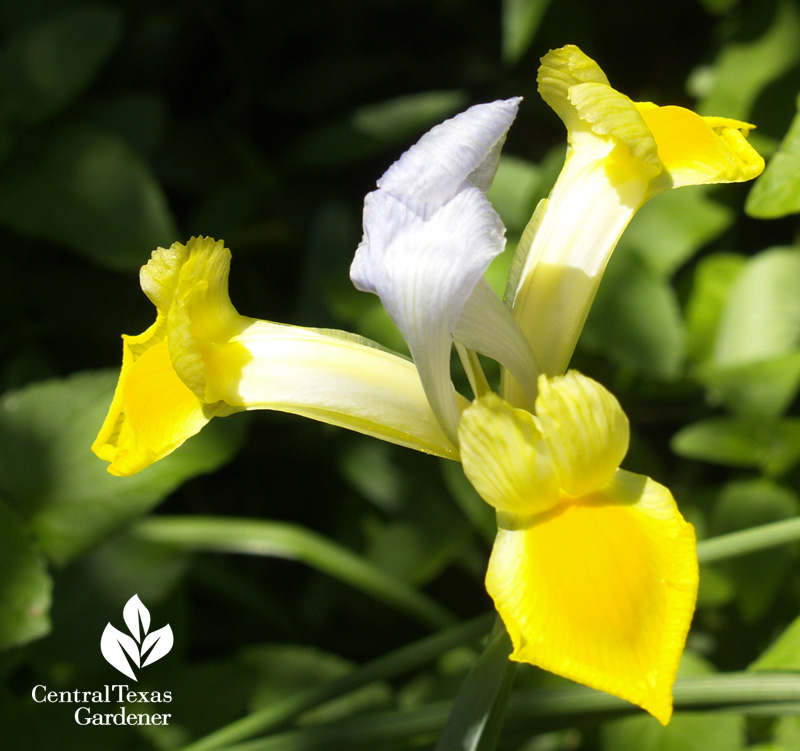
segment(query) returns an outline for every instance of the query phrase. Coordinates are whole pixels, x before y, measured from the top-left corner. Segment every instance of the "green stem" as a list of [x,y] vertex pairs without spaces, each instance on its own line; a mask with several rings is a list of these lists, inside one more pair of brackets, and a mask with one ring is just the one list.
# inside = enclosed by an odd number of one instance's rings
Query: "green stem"
[[208,551],[270,556],[300,561],[346,583],[415,617],[426,625],[437,629],[453,625],[457,621],[446,609],[422,593],[352,552],[301,526],[285,523],[260,520],[193,516],[159,516],[147,518],[135,524],[132,529],[133,534],[141,538],[193,551]]
[[698,558],[701,563],[707,563],[725,559],[781,545],[800,540],[800,518],[793,518],[704,540],[699,541],[697,547]]
[[495,613],[489,613],[413,643],[365,664],[339,679],[307,689],[270,705],[208,735],[184,748],[183,751],[211,751],[227,744],[234,743],[253,736],[259,732],[268,732],[284,726],[306,711],[377,681],[403,674],[427,664],[449,650],[476,641],[488,633],[495,618]]

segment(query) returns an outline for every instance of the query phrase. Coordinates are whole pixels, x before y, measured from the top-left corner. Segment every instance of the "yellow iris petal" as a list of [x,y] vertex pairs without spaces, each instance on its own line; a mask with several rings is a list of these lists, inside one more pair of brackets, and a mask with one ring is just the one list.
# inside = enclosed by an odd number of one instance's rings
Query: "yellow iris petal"
[[566,502],[543,514],[537,522],[522,530],[498,530],[485,582],[515,646],[511,658],[532,664],[635,703],[666,724],[672,713],[671,689],[693,613],[698,579],[694,530],[681,517],[668,490],[647,478],[619,470],[610,484],[600,491]]
[[713,183],[746,181],[756,177],[764,170],[764,160],[752,147],[745,138],[754,126],[743,122],[716,117],[702,117],[687,109],[675,106],[659,107],[649,103],[639,103],[638,108],[643,118],[656,140],[659,156],[670,178],[668,187]]
[[524,410],[514,409],[496,395],[491,394],[477,400],[463,413],[459,426],[459,443],[464,472],[481,497],[500,512],[522,516],[537,514],[550,508],[560,500],[558,480],[550,449],[532,415]]
[[209,238],[193,238],[186,244],[157,249],[140,274],[142,288],[158,310],[155,324],[138,337],[124,337],[123,365],[112,406],[92,450],[101,458],[111,462],[110,473],[131,475],[171,452],[212,418],[243,410],[272,409],[299,414],[441,456],[458,458],[458,451],[442,431],[428,403],[417,371],[411,361],[343,332],[315,330],[262,321],[239,315],[228,297],[229,249]]
[[[745,140],[751,125],[722,118],[705,118],[679,107],[658,107],[650,103],[638,104],[612,87],[598,64],[573,45],[548,52],[542,59],[538,77],[539,92],[567,126],[569,145],[565,164],[548,199],[539,206],[519,244],[505,298],[527,338],[541,371],[552,376],[566,371],[608,261],[627,224],[646,201],[668,189],[687,185],[750,180],[761,172],[765,162]],[[525,395],[508,374],[504,374],[502,396],[514,406],[528,406]]]
[[144,337],[150,338],[146,333],[137,337],[125,337],[123,369],[109,413],[92,448],[100,458],[110,462],[108,470],[111,474],[123,476],[135,473],[170,453],[207,424],[215,412],[200,401],[183,383],[172,368],[166,340],[153,343],[139,354],[134,354]]
[[536,401],[536,413],[553,455],[563,492],[572,496],[579,496],[603,486],[611,479],[627,452],[629,441],[629,424],[627,418],[615,397],[597,382],[575,371],[569,371],[566,375],[549,379],[543,376],[539,380],[539,395]]

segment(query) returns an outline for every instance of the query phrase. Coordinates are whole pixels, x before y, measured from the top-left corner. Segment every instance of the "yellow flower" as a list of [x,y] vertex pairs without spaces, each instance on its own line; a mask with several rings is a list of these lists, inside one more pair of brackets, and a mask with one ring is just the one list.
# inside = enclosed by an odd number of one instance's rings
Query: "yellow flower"
[[535,414],[514,408],[494,394],[479,398],[464,413],[458,429],[464,472],[484,499],[497,509],[499,528],[487,571],[486,586],[515,646],[511,659],[532,664],[638,704],[666,725],[672,713],[672,686],[694,610],[698,581],[694,529],[683,520],[668,489],[650,479],[618,468],[629,444],[628,421],[615,398],[596,382],[572,370],[563,377],[540,377]]
[[372,343],[344,332],[288,326],[240,316],[231,303],[227,291],[230,251],[210,238],[193,238],[185,245],[178,243],[156,250],[140,275],[141,287],[157,309],[156,322],[139,336],[123,336],[123,363],[112,405],[92,449],[101,458],[111,463],[107,470],[116,476],[133,474],[173,451],[215,417],[251,409],[272,409],[307,416],[441,456],[456,458],[458,452],[442,431],[429,406],[413,363]]
[[[513,657],[632,701],[666,723],[672,711],[671,688],[694,608],[698,578],[694,532],[679,514],[669,490],[650,479],[619,469],[629,442],[628,421],[614,397],[596,382],[566,369],[609,256],[630,218],[646,200],[674,186],[753,179],[764,163],[745,140],[751,125],[720,118],[703,118],[685,109],[635,103],[612,88],[598,66],[574,46],[546,54],[539,75],[539,91],[566,124],[571,148],[550,198],[540,204],[522,239],[509,279],[504,305],[482,277],[492,260],[503,251],[505,229],[486,195],[520,99],[478,105],[432,129],[390,167],[364,202],[364,235],[350,270],[357,288],[377,294],[408,343],[414,362],[344,332],[294,327],[240,316],[228,298],[229,253],[222,243],[204,237],[156,251],[141,273],[142,288],[158,310],[155,323],[140,336],[124,337],[123,365],[113,403],[93,448],[115,474],[133,474],[174,450],[215,416],[251,409],[275,409],[310,417],[447,458],[461,459],[467,476],[483,498],[497,510],[499,528],[485,582],[514,643]],[[471,405],[455,389],[449,369],[455,344],[477,398]],[[495,360],[504,368],[500,396],[490,393],[477,353]]]
[[[667,189],[690,185],[745,181],[755,178],[764,169],[764,160],[745,140],[753,125],[718,117],[702,117],[684,108],[635,102],[612,88],[600,67],[575,46],[567,46],[545,54],[538,74],[539,93],[564,122],[568,133],[569,147],[565,164],[548,199],[541,201],[519,245],[505,298],[526,335],[542,371],[552,376],[565,372],[610,255],[630,219],[646,201]],[[517,406],[530,406],[521,389],[506,374],[503,396]]]

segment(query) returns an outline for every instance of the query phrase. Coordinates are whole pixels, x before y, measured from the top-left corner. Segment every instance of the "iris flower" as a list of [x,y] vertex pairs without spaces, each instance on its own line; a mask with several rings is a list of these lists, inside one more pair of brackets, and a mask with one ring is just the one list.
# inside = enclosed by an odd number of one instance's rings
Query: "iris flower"
[[[672,712],[672,686],[695,604],[698,577],[694,533],[664,485],[619,468],[629,444],[628,421],[616,399],[600,384],[574,371],[565,371],[609,256],[628,221],[643,203],[664,190],[684,185],[749,180],[760,172],[764,163],[744,138],[752,126],[737,121],[701,117],[685,109],[635,103],[612,88],[598,66],[574,46],[546,54],[539,75],[540,93],[566,124],[570,146],[564,168],[549,198],[538,207],[518,249],[503,302],[482,278],[489,264],[505,247],[503,224],[486,196],[520,99],[478,105],[433,128],[392,165],[364,201],[364,235],[350,270],[357,288],[377,294],[408,344],[412,360],[345,332],[304,328],[246,318],[235,310],[226,291],[231,253],[220,243],[204,237],[156,250],[141,273],[141,287],[157,309],[156,322],[139,336],[125,337],[122,371],[111,408],[93,448],[115,475],[133,474],[171,452],[213,418],[241,410],[276,409],[324,421],[462,463],[471,484],[497,512],[498,530],[485,582],[513,642],[512,660],[527,662],[636,703],[666,724]],[[454,344],[472,386],[473,402],[456,392],[451,375],[451,354]],[[503,366],[499,393],[492,392],[477,355],[493,358]]]

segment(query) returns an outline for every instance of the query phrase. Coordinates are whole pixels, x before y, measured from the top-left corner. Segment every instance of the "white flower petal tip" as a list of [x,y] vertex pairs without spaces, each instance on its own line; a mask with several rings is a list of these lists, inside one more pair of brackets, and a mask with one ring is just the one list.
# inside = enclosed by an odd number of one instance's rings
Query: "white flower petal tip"
[[401,196],[409,196],[423,203],[441,206],[452,198],[466,181],[486,192],[492,181],[506,133],[516,117],[521,97],[476,105],[433,128],[425,134],[394,163],[377,182],[379,189]]

